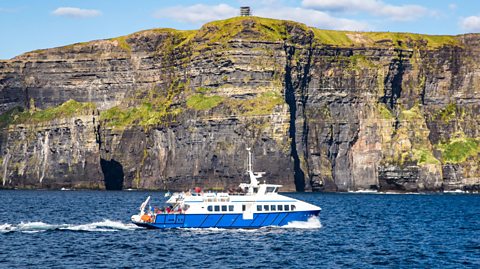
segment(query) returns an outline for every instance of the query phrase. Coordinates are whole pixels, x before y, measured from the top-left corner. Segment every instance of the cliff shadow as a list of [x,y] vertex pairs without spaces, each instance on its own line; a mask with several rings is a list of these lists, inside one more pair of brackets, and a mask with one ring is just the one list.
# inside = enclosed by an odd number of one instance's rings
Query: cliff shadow
[[124,176],[123,167],[120,163],[113,159],[109,161],[105,160],[106,159],[101,158],[100,164],[104,177],[104,181],[106,190],[122,190],[123,188]]

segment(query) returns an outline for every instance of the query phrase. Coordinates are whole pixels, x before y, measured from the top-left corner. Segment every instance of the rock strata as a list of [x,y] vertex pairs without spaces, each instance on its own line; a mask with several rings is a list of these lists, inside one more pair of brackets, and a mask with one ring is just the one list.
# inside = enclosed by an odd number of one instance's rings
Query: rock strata
[[30,52],[0,63],[0,164],[1,188],[38,188],[147,189],[178,190],[200,186],[210,189],[230,189],[245,180],[246,147],[254,148],[255,170],[267,172],[266,179],[271,183],[283,184],[286,191],[349,191],[368,190],[391,191],[434,191],[455,190],[478,191],[480,184],[480,58],[480,35],[440,36],[391,33],[367,33],[318,30],[295,22],[249,17],[243,17],[209,23],[194,32],[163,29],[148,30],[117,38],[75,44],[63,47]]

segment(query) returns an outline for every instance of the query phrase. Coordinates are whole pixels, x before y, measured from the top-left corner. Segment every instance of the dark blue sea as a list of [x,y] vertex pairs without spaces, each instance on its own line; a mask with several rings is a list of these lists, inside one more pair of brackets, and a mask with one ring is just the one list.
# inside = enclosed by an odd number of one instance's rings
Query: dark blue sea
[[0,191],[0,268],[480,268],[480,196],[461,194],[424,194],[418,195],[287,193],[286,195],[318,205],[322,208],[320,220],[294,224],[287,227],[271,227],[253,230],[192,229],[148,230],[129,224],[130,215],[137,213],[138,207],[149,194],[154,198],[153,203],[160,204],[163,200],[163,193],[129,191],[117,192],[95,191]]

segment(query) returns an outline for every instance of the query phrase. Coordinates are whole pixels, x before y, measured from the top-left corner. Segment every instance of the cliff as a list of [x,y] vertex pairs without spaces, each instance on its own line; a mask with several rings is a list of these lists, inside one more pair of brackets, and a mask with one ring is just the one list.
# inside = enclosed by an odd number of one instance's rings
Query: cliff
[[1,188],[99,188],[184,189],[199,185],[212,189],[232,188],[245,179],[246,147],[254,148],[255,170],[266,171],[268,182],[284,184],[284,190],[343,191],[371,189],[403,191],[480,190],[480,35],[436,36],[401,33],[370,33],[318,30],[296,22],[250,17],[242,17],[209,23],[194,31],[163,29],[148,30],[125,36],[30,52],[0,63],[0,155]]

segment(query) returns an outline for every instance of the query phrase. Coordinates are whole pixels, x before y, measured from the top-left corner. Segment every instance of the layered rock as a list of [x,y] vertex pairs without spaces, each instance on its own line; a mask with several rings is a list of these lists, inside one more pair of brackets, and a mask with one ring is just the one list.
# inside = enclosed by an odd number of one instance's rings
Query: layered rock
[[197,31],[151,30],[109,40],[103,40],[32,52],[0,63],[0,95],[3,127],[1,143],[3,187],[38,188],[99,188],[184,189],[199,185],[213,189],[233,188],[245,179],[246,147],[254,147],[255,170],[265,170],[268,182],[283,184],[286,190],[345,191],[368,189],[408,191],[477,190],[480,183],[479,156],[480,150],[479,49],[479,35],[445,36],[428,36],[409,34],[342,32],[318,30],[293,22],[248,17],[210,23]]

